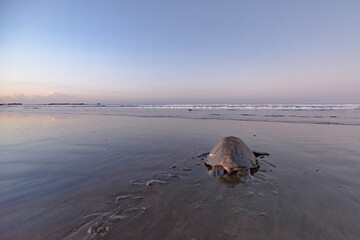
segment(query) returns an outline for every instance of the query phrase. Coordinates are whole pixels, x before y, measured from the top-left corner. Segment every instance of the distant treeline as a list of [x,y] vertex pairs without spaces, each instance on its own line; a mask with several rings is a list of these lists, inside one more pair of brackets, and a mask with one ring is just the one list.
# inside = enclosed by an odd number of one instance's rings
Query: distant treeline
[[[85,103],[50,103],[46,104],[36,104],[39,105],[59,105],[63,106],[66,105],[64,106],[77,105],[85,105]],[[0,103],[0,106],[16,106],[23,105],[23,103]]]
[[24,105],[21,103],[0,103],[0,106],[7,105],[13,106],[16,105]]
[[46,105],[85,105],[85,103],[50,103],[48,104],[43,104]]
[[[27,105],[50,106],[85,106],[94,106],[94,105],[98,107],[102,107],[106,106],[100,103],[92,104],[90,104],[81,102],[77,103],[72,103],[60,102],[56,102],[54,103],[36,104],[24,104]],[[23,103],[0,103],[0,106],[19,106],[23,105]]]

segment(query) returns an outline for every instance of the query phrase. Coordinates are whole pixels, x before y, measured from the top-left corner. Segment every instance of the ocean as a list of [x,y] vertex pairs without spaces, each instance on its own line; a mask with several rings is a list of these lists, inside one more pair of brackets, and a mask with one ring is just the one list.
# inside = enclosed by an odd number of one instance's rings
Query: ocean
[[77,105],[30,105],[12,106],[0,106],[0,111],[48,113],[65,113],[98,114],[124,116],[153,117],[183,118],[190,119],[216,119],[246,121],[277,122],[298,123],[327,124],[348,125],[360,125],[360,104],[168,104],[146,105],[121,105],[117,104],[99,105],[95,104]]

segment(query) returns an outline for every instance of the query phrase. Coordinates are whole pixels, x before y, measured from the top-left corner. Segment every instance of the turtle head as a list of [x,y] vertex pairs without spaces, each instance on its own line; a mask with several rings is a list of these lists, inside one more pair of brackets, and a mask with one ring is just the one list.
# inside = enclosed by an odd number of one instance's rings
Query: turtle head
[[242,183],[247,183],[251,182],[253,178],[249,170],[243,170],[245,171],[240,171],[232,172],[229,174],[225,174],[219,178],[220,181],[229,187],[234,187],[239,184]]
[[209,170],[209,175],[213,177],[219,177],[223,176],[226,172],[226,170],[221,166],[217,165],[213,167]]

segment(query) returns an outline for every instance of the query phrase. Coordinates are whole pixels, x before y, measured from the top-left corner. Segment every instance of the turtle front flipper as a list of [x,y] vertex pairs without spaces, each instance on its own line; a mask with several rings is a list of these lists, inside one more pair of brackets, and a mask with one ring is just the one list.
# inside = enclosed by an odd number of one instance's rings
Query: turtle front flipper
[[255,157],[264,156],[269,156],[270,154],[266,152],[260,152],[252,151],[255,156]]

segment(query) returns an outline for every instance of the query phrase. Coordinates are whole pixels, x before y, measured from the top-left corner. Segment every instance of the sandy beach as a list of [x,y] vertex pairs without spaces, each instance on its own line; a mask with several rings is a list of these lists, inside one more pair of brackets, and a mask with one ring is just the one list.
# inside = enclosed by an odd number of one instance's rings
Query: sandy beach
[[[218,119],[195,119],[119,116],[79,114],[0,112],[1,137],[0,142],[0,234],[2,239],[209,239],[357,239],[360,234],[358,223],[360,219],[360,179],[359,175],[360,131],[359,126],[222,120]],[[251,182],[241,184],[236,178],[220,179],[210,177],[203,163],[203,156],[224,136],[237,136],[243,139],[252,150],[271,153],[260,159],[260,170],[254,174]]]

